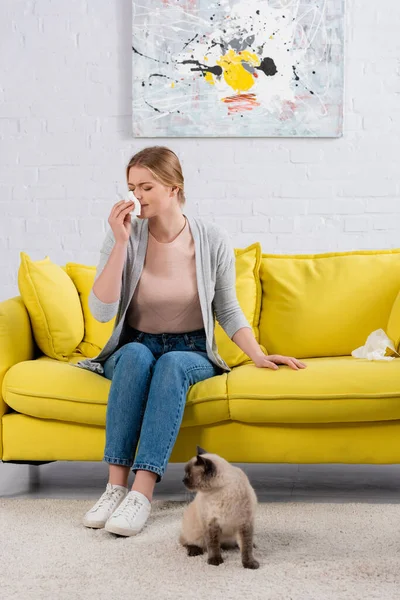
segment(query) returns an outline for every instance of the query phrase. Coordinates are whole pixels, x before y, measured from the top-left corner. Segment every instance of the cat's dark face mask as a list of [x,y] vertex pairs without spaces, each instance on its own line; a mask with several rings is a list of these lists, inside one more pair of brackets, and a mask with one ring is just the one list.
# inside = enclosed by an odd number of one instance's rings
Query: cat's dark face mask
[[215,476],[217,471],[215,463],[210,459],[202,455],[207,453],[198,447],[198,453],[195,458],[190,460],[185,467],[185,475],[182,481],[187,488],[191,491],[210,489],[212,480]]

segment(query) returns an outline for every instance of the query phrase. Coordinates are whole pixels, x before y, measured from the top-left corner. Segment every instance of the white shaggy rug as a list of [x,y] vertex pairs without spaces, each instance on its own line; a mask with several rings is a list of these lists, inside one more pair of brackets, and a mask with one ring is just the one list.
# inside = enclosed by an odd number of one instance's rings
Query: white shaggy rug
[[218,567],[207,565],[206,556],[188,557],[177,541],[184,502],[154,501],[152,513],[145,529],[137,537],[125,538],[100,530],[86,529],[80,522],[82,515],[94,504],[93,500],[15,499],[0,499],[0,595],[3,600],[75,600],[105,600],[127,598],[140,600],[155,599],[213,599],[289,600],[396,599],[400,598],[400,505],[354,503],[344,504],[299,502],[260,503],[257,518],[254,556],[260,561],[260,569],[253,571],[242,568],[239,550],[223,551],[224,563]]

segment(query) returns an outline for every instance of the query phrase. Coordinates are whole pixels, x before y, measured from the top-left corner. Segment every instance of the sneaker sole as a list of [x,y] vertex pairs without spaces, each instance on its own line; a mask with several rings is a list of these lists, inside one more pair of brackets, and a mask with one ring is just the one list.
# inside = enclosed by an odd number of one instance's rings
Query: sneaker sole
[[85,519],[84,518],[82,522],[85,527],[99,529],[104,528],[106,522],[96,521],[98,522],[92,522]]
[[138,534],[138,533],[143,530],[134,530],[121,527],[118,527],[117,525],[110,523],[106,523],[105,528],[106,531],[119,535],[126,536],[133,536]]

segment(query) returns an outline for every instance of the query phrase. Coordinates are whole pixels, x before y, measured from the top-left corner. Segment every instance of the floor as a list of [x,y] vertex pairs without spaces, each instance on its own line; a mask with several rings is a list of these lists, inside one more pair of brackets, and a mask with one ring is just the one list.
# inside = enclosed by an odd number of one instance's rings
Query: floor
[[[400,503],[400,465],[361,465],[327,464],[304,465],[292,464],[236,464],[246,472],[261,502],[309,501],[314,502],[337,502]],[[98,499],[103,492],[108,479],[108,465],[103,462],[55,462],[38,466],[0,463],[0,498],[49,498]],[[156,485],[154,499],[183,500],[192,498],[182,483],[183,471],[183,464],[170,463],[162,481]],[[131,472],[129,482],[131,486],[134,476]]]

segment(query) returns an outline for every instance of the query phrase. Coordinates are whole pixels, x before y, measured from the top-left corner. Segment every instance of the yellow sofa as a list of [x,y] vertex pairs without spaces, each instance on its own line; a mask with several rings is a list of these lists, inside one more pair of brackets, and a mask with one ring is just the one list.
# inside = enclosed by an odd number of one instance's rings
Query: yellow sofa
[[[170,462],[185,462],[193,455],[196,444],[205,447],[233,462],[340,463],[400,463],[400,359],[379,362],[352,358],[351,351],[364,344],[369,333],[382,327],[398,345],[400,338],[400,249],[378,251],[360,251],[311,255],[262,255],[253,271],[255,281],[243,280],[243,295],[254,284],[256,301],[252,310],[253,329],[259,342],[268,352],[294,356],[304,361],[308,368],[296,371],[282,365],[278,371],[256,368],[251,361],[236,357],[231,371],[195,385],[189,390],[182,424]],[[59,460],[80,461],[102,461],[105,440],[105,417],[110,381],[96,373],[72,367],[68,362],[80,360],[89,346],[81,343],[80,350],[67,360],[47,356],[40,351],[33,335],[31,319],[22,297],[18,296],[0,303],[0,457],[3,462],[39,463]],[[87,307],[82,304],[85,331],[89,331]],[[73,269],[63,268],[74,279]],[[85,267],[93,274],[94,267]]]

